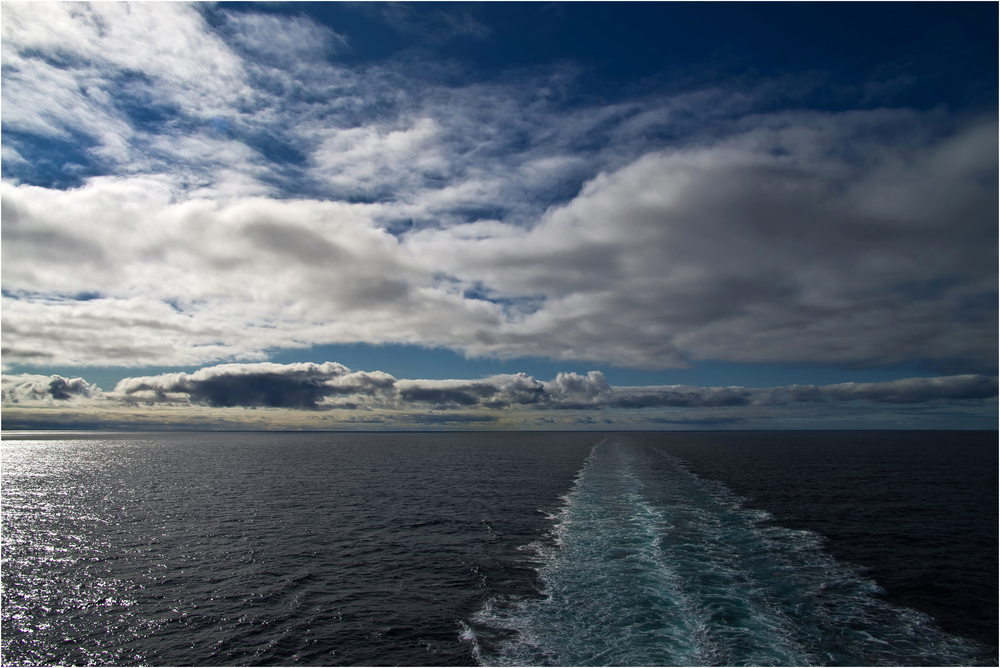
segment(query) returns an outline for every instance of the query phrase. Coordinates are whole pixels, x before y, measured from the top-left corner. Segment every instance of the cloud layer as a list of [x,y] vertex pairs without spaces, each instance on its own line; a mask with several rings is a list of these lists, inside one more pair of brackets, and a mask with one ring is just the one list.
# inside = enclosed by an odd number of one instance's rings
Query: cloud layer
[[997,379],[978,375],[902,379],[888,382],[782,386],[770,388],[670,386],[611,387],[601,372],[557,374],[554,380],[540,381],[525,373],[497,375],[475,380],[402,380],[380,371],[353,371],[335,362],[286,364],[265,363],[217,365],[190,373],[174,373],[122,379],[112,392],[105,392],[81,378],[11,374],[3,376],[3,404],[8,405],[52,405],[84,398],[96,403],[130,406],[174,405],[219,408],[274,408],[304,410],[482,411],[529,410],[626,410],[676,408],[721,408],[747,406],[763,407],[860,401],[869,404],[980,404],[998,397]]
[[79,377],[70,379],[57,375],[46,376],[31,374],[2,375],[2,404],[7,405],[25,404],[30,405],[55,405],[59,402],[72,402],[82,399],[104,400],[104,395],[101,389]]
[[[351,342],[417,344],[500,358],[534,356],[645,368],[681,367],[698,360],[886,364],[923,360],[991,374],[997,359],[997,123],[995,115],[969,118],[900,108],[832,113],[770,111],[773,81],[736,89],[724,85],[671,94],[647,94],[612,103],[570,104],[571,68],[455,85],[402,60],[351,67],[338,60],[351,41],[305,18],[174,4],[92,5],[6,3],[3,15],[4,106],[3,259],[3,356],[6,364],[89,365],[200,365],[221,360],[264,361],[272,350]],[[373,394],[349,384],[381,382],[313,369],[299,377],[259,369],[232,386],[228,370],[119,390],[140,399],[183,394],[196,403],[314,408],[354,396],[443,406],[561,406],[668,401],[738,406],[740,392],[668,389],[625,396],[588,377],[541,382],[514,376],[480,385],[397,381]],[[415,30],[431,19],[442,38],[488,30],[469,17],[386,10],[397,31]]]

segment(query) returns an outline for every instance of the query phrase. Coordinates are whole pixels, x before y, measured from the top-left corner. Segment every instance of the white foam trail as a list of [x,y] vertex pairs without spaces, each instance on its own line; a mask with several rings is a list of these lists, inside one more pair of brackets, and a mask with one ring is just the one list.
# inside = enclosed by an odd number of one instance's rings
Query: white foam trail
[[482,647],[469,629],[478,662],[488,665],[765,665],[940,663],[967,663],[972,655],[967,643],[937,631],[930,619],[910,610],[898,610],[873,597],[879,587],[823,552],[818,535],[766,525],[767,513],[745,509],[724,486],[697,477],[675,458],[622,443],[603,441],[593,448],[554,520],[552,545],[537,547],[541,563],[537,573],[544,587],[539,598],[491,601],[472,619],[473,624],[514,633],[508,639]]

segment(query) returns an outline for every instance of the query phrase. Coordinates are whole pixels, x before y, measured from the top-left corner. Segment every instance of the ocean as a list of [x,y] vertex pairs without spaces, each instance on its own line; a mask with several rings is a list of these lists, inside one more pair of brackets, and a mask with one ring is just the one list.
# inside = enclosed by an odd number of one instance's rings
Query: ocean
[[998,654],[998,453],[996,432],[379,433],[90,433],[4,433],[2,445],[2,664],[12,665],[996,665]]

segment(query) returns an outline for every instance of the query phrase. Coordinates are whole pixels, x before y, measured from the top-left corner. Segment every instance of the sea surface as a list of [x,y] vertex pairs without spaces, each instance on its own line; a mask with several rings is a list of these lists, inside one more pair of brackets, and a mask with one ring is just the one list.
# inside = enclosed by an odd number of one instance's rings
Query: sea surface
[[2,434],[2,641],[2,665],[959,665],[996,665],[998,621],[998,453],[996,432],[417,433],[35,433]]

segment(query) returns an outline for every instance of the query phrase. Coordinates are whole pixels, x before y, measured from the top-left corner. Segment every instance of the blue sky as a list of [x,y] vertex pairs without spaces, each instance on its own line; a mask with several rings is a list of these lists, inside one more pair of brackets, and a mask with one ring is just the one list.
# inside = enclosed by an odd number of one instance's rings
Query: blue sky
[[5,428],[174,425],[263,428],[585,428],[596,421],[604,428],[995,428],[997,359],[997,6],[987,3],[305,3],[3,4],[3,351]]

